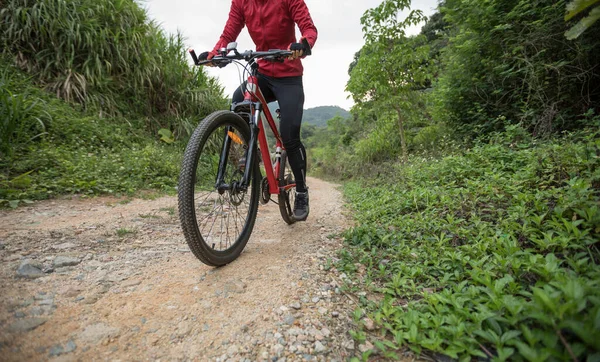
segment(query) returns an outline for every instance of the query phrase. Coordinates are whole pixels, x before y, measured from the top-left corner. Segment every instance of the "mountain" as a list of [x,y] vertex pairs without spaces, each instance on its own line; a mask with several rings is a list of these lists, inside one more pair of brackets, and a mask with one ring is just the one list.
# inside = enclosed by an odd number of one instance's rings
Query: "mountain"
[[344,118],[350,117],[350,113],[344,109],[340,107],[336,106],[321,106],[312,108],[305,109],[303,115],[303,124],[310,124],[322,127],[326,126],[328,120],[336,116],[340,116]]
[[[303,124],[309,124],[314,125],[320,127],[325,127],[328,120],[338,115],[344,118],[350,117],[350,113],[344,109],[340,107],[336,106],[320,106],[303,110]],[[269,103],[269,108],[274,118],[276,115],[275,111],[278,107],[277,102]]]

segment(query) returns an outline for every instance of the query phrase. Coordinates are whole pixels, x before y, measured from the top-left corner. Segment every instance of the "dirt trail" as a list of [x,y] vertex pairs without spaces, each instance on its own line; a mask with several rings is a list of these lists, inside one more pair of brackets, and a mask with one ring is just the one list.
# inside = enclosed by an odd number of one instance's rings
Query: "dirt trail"
[[268,360],[344,360],[354,353],[355,346],[347,331],[351,322],[347,315],[353,308],[351,299],[341,292],[339,274],[326,267],[341,244],[337,234],[348,227],[349,220],[342,213],[341,196],[335,185],[311,178],[311,213],[308,221],[289,226],[284,223],[275,204],[261,205],[253,235],[241,256],[230,265],[216,269],[201,264],[190,252],[179,228],[175,196],[152,200],[136,199],[126,203],[110,198],[46,201],[12,211],[0,211],[0,353],[2,360],[145,360],[149,359],[243,361]]

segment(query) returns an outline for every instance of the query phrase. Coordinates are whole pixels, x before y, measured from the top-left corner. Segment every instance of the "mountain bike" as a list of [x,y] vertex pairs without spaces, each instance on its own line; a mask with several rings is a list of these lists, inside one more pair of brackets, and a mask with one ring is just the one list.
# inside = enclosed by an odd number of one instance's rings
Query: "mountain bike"
[[[220,266],[230,263],[238,257],[247,243],[254,227],[259,201],[264,205],[270,201],[277,203],[283,220],[288,224],[294,224],[293,206],[295,195],[295,182],[280,135],[270,110],[258,85],[258,59],[265,59],[276,62],[282,61],[293,53],[287,50],[252,51],[238,52],[236,43],[230,43],[220,54],[207,61],[199,61],[193,50],[189,51],[196,65],[212,64],[221,67],[236,62],[248,73],[247,81],[241,85],[244,95],[243,102],[233,103],[229,111],[216,111],[204,119],[193,132],[185,151],[178,186],[179,217],[186,240],[194,255],[205,264],[212,266]],[[263,120],[268,124],[274,136],[275,143],[272,154],[268,145]],[[265,176],[263,178],[260,164],[262,160]],[[272,198],[276,195],[277,202]]]

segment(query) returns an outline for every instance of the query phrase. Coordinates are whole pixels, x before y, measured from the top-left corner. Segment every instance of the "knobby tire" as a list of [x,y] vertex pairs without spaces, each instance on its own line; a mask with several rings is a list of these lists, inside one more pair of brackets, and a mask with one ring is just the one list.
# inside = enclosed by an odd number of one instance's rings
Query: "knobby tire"
[[294,183],[293,176],[287,157],[287,153],[284,149],[281,154],[280,168],[278,177],[280,190],[278,196],[278,202],[281,215],[285,222],[290,225],[296,222],[296,220],[293,214],[293,202],[295,195],[295,186],[286,191],[283,187],[291,183]]
[[[216,146],[206,145],[219,137],[212,134],[225,127],[231,127],[241,134],[247,148],[250,141],[250,127],[239,115],[229,111],[217,111],[205,118],[194,131],[186,147],[179,179],[178,190],[179,217],[185,238],[193,254],[201,261],[210,266],[222,266],[231,262],[239,256],[250,238],[255,222],[258,207],[260,188],[260,172],[258,162],[253,163],[251,177],[251,183],[244,195],[230,194],[228,199],[222,194],[215,194],[214,209],[205,216],[215,220],[208,231],[204,231],[205,235],[201,234],[202,221],[198,219],[196,211],[205,212],[206,204],[210,205],[213,200],[206,201],[216,189],[209,192],[204,201],[197,200],[197,193],[196,186],[201,189],[200,183],[206,181],[205,185],[210,183],[210,175],[204,180],[197,180],[198,172],[204,173],[201,166],[199,170],[199,161],[205,148],[216,150]],[[220,219],[222,230],[224,220],[227,216],[227,234],[226,245],[229,245],[229,214],[233,214],[231,204],[236,196],[245,198],[238,204],[233,204],[237,213],[237,206],[246,202],[248,209],[247,218],[238,217],[243,226],[237,227],[238,219],[234,220],[235,228],[231,231],[237,235],[231,245],[223,250],[216,250],[212,235],[206,235],[213,232],[216,222]],[[210,160],[214,159],[213,155],[207,150],[204,155]],[[217,200],[221,200],[220,211],[216,208]],[[226,209],[224,202],[230,202]],[[236,170],[233,175],[241,173]],[[221,229],[220,238],[224,235]]]

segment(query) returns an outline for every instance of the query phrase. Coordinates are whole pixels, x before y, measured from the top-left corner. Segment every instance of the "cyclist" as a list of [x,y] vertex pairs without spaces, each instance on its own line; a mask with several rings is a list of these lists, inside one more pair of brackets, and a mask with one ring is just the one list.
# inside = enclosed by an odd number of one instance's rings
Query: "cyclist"
[[[256,46],[256,51],[266,51],[272,49],[287,49],[294,52],[284,63],[259,60],[259,86],[267,102],[278,101],[280,110],[280,133],[288,155],[290,165],[296,181],[296,194],[294,208],[294,217],[299,221],[305,221],[309,213],[308,188],[306,184],[306,151],[300,139],[300,131],[303,112],[304,94],[302,78],[303,68],[300,58],[308,54],[317,40],[317,31],[304,0],[232,0],[229,16],[222,34],[213,50],[200,55],[200,60],[212,59],[217,54],[219,49],[226,47],[228,43],[235,41],[243,28],[247,26],[250,35]],[[234,93],[232,102],[243,101],[243,94],[240,86]],[[300,42],[295,41],[295,24],[297,24],[302,35]]]

